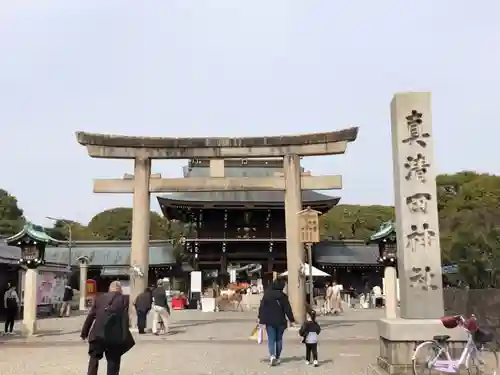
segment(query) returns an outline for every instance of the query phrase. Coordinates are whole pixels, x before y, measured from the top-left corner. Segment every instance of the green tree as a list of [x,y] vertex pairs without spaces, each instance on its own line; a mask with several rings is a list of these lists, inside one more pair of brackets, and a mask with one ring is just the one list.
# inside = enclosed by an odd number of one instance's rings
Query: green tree
[[[88,224],[88,229],[97,237],[104,240],[130,240],[132,235],[132,208],[127,208],[119,207],[104,211],[94,216]],[[150,212],[150,239],[169,239],[169,232],[167,220],[156,212]]]
[[15,234],[19,232],[22,228],[25,223],[25,220],[23,211],[18,205],[17,199],[6,191],[0,188],[0,237],[7,237]]
[[320,216],[320,226],[322,238],[343,239],[355,239],[366,240],[368,237],[379,229],[381,223],[394,218],[394,207],[377,205],[368,206],[354,205],[338,205],[325,214]]
[[498,270],[500,266],[500,176],[482,174],[468,171],[450,175],[439,176],[437,180],[441,239],[441,246],[443,263],[451,263],[458,264],[460,276],[472,287],[481,287],[498,283]]
[[57,220],[52,228],[46,228],[46,232],[53,238],[65,241],[69,241],[70,237],[70,227],[71,229],[71,241],[78,241],[99,240],[100,238],[97,233],[93,233],[90,228],[78,222],[66,219],[63,220]]

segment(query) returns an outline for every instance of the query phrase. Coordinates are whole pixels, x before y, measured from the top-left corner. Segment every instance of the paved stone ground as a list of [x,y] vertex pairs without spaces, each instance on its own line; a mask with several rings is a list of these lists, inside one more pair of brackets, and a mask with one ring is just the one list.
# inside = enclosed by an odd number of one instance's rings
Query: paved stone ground
[[[373,363],[379,349],[377,335],[376,320],[382,317],[382,311],[364,310],[349,312],[339,317],[320,317],[320,324],[324,327],[320,339],[320,367],[314,368],[304,365],[304,349],[295,330],[286,330],[282,365],[271,368],[267,365],[266,342],[260,345],[249,340],[248,336],[255,324],[255,313],[204,313],[196,311],[173,312],[172,334],[158,337],[149,334],[136,337],[136,346],[123,357],[121,375],[167,373],[175,375],[211,374],[215,375],[272,374],[329,374],[356,375],[365,374],[368,364]],[[5,375],[31,374],[36,375],[67,375],[84,373],[87,363],[87,345],[78,338],[83,319],[82,315],[77,317],[46,319],[39,322],[40,333],[38,337],[27,339],[17,336],[0,338],[0,374]],[[99,373],[105,374],[105,361]]]

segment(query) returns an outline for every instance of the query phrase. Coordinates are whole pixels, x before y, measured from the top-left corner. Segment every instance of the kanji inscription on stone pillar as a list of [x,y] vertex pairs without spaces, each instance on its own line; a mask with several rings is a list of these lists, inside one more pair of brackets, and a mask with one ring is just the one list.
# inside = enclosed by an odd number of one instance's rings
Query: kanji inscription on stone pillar
[[431,94],[423,92],[396,93],[391,104],[391,113],[393,152],[394,187],[395,197],[397,246],[400,293],[400,314],[402,318],[413,319],[434,319],[444,316],[442,289],[442,281],[437,202],[436,176],[433,149],[433,139],[431,109]]

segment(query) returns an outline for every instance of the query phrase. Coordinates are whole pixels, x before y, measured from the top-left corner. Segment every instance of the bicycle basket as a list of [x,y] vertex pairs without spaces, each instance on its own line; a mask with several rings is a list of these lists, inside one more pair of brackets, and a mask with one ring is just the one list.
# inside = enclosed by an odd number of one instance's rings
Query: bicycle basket
[[494,333],[491,331],[482,328],[478,328],[473,334],[473,339],[475,343],[481,344],[485,344],[493,341],[494,337]]
[[456,317],[452,316],[445,316],[447,317],[443,317],[440,319],[444,327],[448,329],[452,329],[457,327],[458,325],[458,321]]

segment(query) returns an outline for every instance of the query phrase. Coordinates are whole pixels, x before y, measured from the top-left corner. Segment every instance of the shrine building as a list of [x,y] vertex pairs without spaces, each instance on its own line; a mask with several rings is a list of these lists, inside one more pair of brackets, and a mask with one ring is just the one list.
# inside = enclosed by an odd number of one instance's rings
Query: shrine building
[[[225,191],[223,192],[204,192],[174,193],[158,197],[159,204],[165,216],[170,220],[178,220],[187,224],[190,229],[184,240],[185,252],[193,269],[203,271],[204,280],[214,278],[221,274],[227,274],[229,270],[245,270],[241,277],[253,271],[266,281],[271,280],[273,271],[279,273],[286,271],[286,249],[284,191]],[[314,251],[316,264],[321,267],[327,267],[333,271],[338,268],[339,276],[344,276],[346,270],[366,268],[367,273],[376,266],[376,248],[370,249],[361,241],[348,247],[341,241],[326,241],[317,246],[318,252]],[[224,175],[230,177],[261,177],[278,176],[283,173],[283,159],[225,159]],[[302,205],[325,213],[338,204],[340,198],[327,195],[313,191],[302,191]],[[184,170],[184,178],[210,176],[210,160],[191,160]],[[335,259],[335,252],[343,249],[342,264],[332,263],[341,259]],[[311,174],[302,170],[303,175]]]

